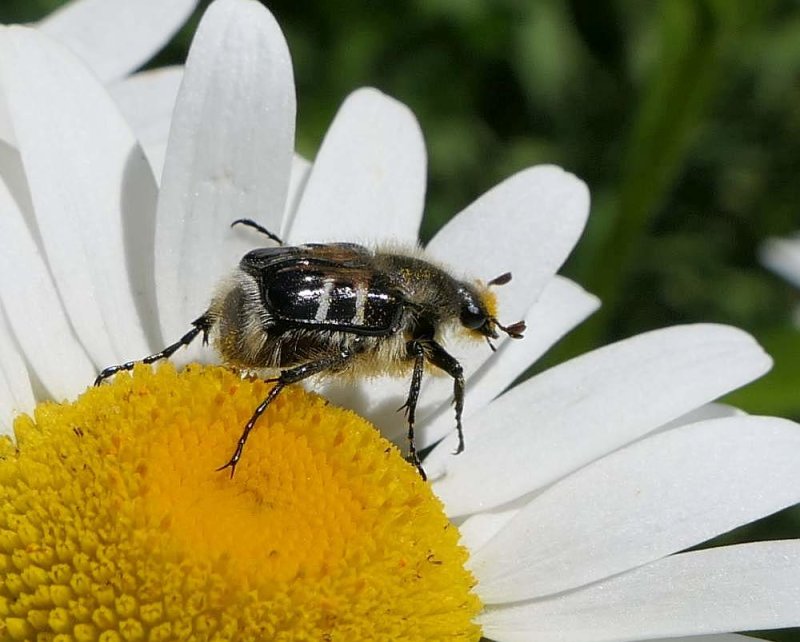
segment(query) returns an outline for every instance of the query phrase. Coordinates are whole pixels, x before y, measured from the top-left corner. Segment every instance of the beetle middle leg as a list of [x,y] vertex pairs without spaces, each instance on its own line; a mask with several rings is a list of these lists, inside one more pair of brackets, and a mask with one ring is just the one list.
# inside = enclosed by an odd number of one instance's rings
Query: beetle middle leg
[[424,482],[428,478],[421,464],[415,445],[415,416],[421,385],[425,359],[425,347],[421,341],[412,340],[407,343],[407,351],[414,359],[414,365],[408,397],[401,409],[405,409],[408,425],[408,431],[407,435],[409,452],[408,459],[417,469]]
[[335,370],[341,367],[356,354],[351,349],[341,348],[339,353],[322,359],[283,370],[277,378],[265,380],[270,383],[274,381],[275,385],[261,404],[256,408],[251,417],[245,425],[236,447],[234,453],[226,464],[216,470],[221,471],[230,467],[232,478],[250,433],[258,420],[274,400],[287,385],[299,382],[307,378],[328,370]]

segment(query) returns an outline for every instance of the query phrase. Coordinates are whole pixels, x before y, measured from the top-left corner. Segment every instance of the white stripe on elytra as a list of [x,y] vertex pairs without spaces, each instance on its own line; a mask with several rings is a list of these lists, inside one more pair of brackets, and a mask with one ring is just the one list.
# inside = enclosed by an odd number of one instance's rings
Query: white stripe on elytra
[[319,323],[324,322],[327,318],[328,313],[330,306],[330,295],[334,286],[333,280],[326,279],[323,284],[323,292],[321,295],[319,305],[315,317],[315,321]]
[[366,284],[360,283],[356,286],[356,294],[355,315],[353,321],[353,326],[360,326],[364,325],[365,315],[365,311],[367,300],[367,288]]

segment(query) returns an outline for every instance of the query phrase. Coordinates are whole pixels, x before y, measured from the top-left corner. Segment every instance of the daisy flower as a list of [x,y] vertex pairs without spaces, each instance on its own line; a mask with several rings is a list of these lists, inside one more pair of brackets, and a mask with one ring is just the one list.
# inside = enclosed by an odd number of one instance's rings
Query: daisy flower
[[769,239],[762,247],[760,257],[763,264],[800,289],[800,234],[793,237]]
[[[800,234],[785,238],[775,238],[769,239],[760,247],[759,257],[763,265],[786,280],[800,290]],[[793,320],[796,326],[800,327],[800,304],[794,308]]]
[[[782,277],[796,288],[800,289],[800,234],[792,237],[768,239],[760,249],[760,260],[763,265]],[[793,318],[796,326],[800,327],[800,306],[795,306]]]
[[[526,340],[458,354],[469,374],[466,452],[454,458],[449,386],[432,377],[423,393],[422,444],[435,445],[426,461],[429,485],[368,422],[297,387],[284,392],[263,418],[233,479],[215,471],[268,386],[211,365],[145,367],[81,394],[99,368],[153,352],[181,335],[207,304],[213,285],[255,241],[245,230],[227,228],[234,218],[253,217],[293,242],[351,239],[414,243],[424,201],[425,150],[417,122],[404,106],[374,90],[360,90],[344,101],[312,165],[293,155],[294,93],[290,56],[280,29],[261,4],[247,0],[216,0],[206,12],[195,37],[171,116],[159,186],[150,161],[109,91],[66,47],[40,31],[13,26],[0,33],[0,72],[13,143],[0,146],[0,417],[14,437],[0,443],[0,639],[105,640],[479,640],[636,640],[701,635],[714,642],[738,639],[726,631],[788,627],[800,624],[800,541],[764,542],[689,552],[680,552],[800,500],[800,429],[788,420],[746,415],[712,401],[765,372],[771,361],[747,334],[725,326],[697,325],[655,331],[596,350],[502,393],[525,367],[597,306],[596,299],[555,273],[581,233],[588,211],[588,192],[580,180],[556,167],[534,167],[511,177],[468,206],[430,242],[427,251],[438,260],[483,279],[511,270],[515,279],[498,292],[504,316],[527,319]],[[386,412],[408,384],[380,380],[350,391],[336,390],[393,437],[403,425]],[[127,104],[160,91],[145,78],[128,88]],[[205,355],[198,346],[183,358]]]

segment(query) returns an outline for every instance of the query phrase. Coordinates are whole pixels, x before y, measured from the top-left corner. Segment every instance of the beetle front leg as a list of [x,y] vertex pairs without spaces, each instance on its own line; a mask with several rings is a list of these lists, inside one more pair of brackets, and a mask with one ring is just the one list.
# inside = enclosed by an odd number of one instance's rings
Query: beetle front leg
[[427,359],[433,365],[441,369],[453,378],[454,382],[454,399],[456,426],[458,437],[458,445],[454,454],[458,454],[464,451],[464,439],[462,425],[462,416],[464,404],[465,388],[465,384],[462,365],[441,346],[433,340],[426,345],[427,351]]
[[276,383],[264,400],[255,410],[246,424],[238,441],[234,453],[227,463],[216,470],[219,471],[230,468],[232,478],[250,433],[258,420],[274,400],[287,385],[299,382],[307,378],[325,371],[341,368],[355,353],[348,349],[342,348],[338,354],[294,367],[282,371],[278,377],[266,381]]
[[203,315],[191,323],[194,327],[176,342],[168,346],[159,352],[148,356],[138,361],[131,361],[121,364],[107,367],[99,373],[94,382],[94,386],[98,386],[106,379],[121,371],[131,371],[137,363],[151,364],[157,361],[168,358],[182,347],[190,345],[197,336],[201,333],[203,334],[203,344],[207,345],[209,332],[213,324],[209,317],[209,313],[207,312]]

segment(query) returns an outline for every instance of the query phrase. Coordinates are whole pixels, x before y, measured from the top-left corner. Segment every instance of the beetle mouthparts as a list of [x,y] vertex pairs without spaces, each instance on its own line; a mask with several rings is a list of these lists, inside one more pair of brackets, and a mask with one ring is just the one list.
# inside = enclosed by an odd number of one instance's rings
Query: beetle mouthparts
[[488,282],[488,286],[501,286],[506,284],[511,281],[512,277],[511,272],[506,272],[496,277]]
[[523,338],[523,334],[527,328],[525,321],[520,321],[513,324],[509,326],[504,326],[495,320],[496,325],[510,337],[514,339],[519,339]]

